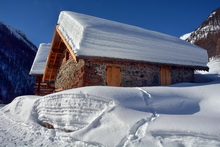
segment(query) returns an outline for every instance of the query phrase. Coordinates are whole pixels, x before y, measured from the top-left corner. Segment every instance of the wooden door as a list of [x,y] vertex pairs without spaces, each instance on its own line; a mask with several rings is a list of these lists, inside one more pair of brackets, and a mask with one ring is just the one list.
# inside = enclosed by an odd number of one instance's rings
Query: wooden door
[[120,67],[110,66],[107,67],[106,76],[107,86],[115,86],[119,87],[121,84],[121,71]]
[[166,67],[161,67],[160,75],[160,79],[161,85],[170,85],[171,83],[171,78],[170,69]]

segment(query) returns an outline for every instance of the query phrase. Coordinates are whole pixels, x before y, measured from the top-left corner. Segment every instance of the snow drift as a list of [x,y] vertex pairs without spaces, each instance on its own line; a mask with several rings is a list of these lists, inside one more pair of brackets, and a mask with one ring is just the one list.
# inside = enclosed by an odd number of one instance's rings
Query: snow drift
[[[86,87],[69,90],[41,97],[33,96],[24,96],[16,98],[12,103],[1,108],[0,140],[2,145],[19,146],[76,146],[147,146],[155,147],[168,146],[220,146],[220,129],[218,126],[220,122],[219,116],[220,112],[218,108],[220,105],[219,97],[220,81],[218,76],[208,75],[204,75],[207,77],[212,77],[213,81],[208,83],[185,83],[173,85],[166,87],[119,88],[113,87]],[[44,123],[50,124],[53,129],[48,129],[44,127]]]

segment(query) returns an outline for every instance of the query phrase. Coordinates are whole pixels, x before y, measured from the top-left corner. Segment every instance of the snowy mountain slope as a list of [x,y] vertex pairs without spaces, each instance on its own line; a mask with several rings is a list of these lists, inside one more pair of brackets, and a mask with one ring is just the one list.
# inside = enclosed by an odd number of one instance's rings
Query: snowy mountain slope
[[0,101],[4,103],[7,103],[14,99],[16,96],[28,94],[32,94],[33,92],[32,86],[34,81],[34,79],[28,75],[29,71],[35,55],[36,49],[36,48],[21,32],[10,27],[2,23],[0,23]]
[[8,29],[11,33],[11,35],[15,36],[17,39],[22,41],[23,42],[31,49],[35,52],[36,52],[36,48],[33,44],[33,43],[29,41],[25,35],[26,34],[24,34],[19,30],[17,30],[7,25],[4,26],[8,28]]
[[190,37],[190,36],[192,33],[193,32],[185,34],[181,36],[180,35],[180,39],[185,40]]
[[181,37],[182,39],[192,43],[201,47],[207,50],[208,52],[209,58],[217,56],[220,56],[220,39],[219,41],[220,35],[220,8],[217,8],[217,9],[213,11],[205,21],[193,32],[187,37],[183,38],[184,37]]
[[[220,120],[219,116],[220,112],[219,108],[220,104],[219,96],[220,82],[219,75],[214,75],[210,73],[200,76],[205,80],[209,79],[209,83],[184,83],[163,87],[117,88],[119,87],[86,87],[74,89],[48,95],[43,97],[31,96],[27,96],[17,97],[12,103],[0,108],[0,140],[2,146],[96,146],[103,147],[101,146],[113,147],[130,146],[173,147],[185,146],[187,147],[194,146],[192,147],[209,146],[216,147],[220,146],[220,130],[219,126]],[[48,126],[55,129],[48,129],[42,126]]]

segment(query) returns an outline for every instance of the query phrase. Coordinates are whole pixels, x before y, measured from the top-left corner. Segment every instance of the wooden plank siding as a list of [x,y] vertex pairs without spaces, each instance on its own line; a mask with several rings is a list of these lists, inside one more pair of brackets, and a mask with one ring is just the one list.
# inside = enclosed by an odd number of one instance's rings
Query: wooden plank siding
[[167,85],[171,85],[171,73],[169,68],[167,67],[161,67],[160,74],[160,82],[162,83],[159,83],[163,86]]
[[54,87],[50,86],[51,85],[47,83],[43,83],[42,80],[42,76],[44,75],[38,75],[37,77],[36,75],[36,80],[34,88],[34,91],[35,95],[43,96],[54,92]]
[[106,73],[106,77],[107,85],[110,86],[115,86],[119,87],[121,84],[121,71],[120,67],[112,66],[108,66],[107,69]]

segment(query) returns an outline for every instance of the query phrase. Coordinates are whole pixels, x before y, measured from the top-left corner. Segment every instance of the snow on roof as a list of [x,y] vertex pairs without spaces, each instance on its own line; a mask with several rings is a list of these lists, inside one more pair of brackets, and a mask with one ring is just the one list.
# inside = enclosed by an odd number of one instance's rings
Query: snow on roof
[[48,55],[50,48],[50,44],[48,43],[49,44],[43,43],[42,42],[39,46],[38,50],[33,63],[29,74],[32,75],[39,75],[43,74],[46,66],[46,63]]
[[129,25],[116,22],[95,17],[68,11],[61,11],[58,22],[58,28],[75,53],[77,57],[102,57],[124,59],[143,61],[159,63],[176,64],[181,65],[198,66],[207,67],[208,58],[206,50],[191,44],[182,40],[178,38],[157,32],[152,31]]

